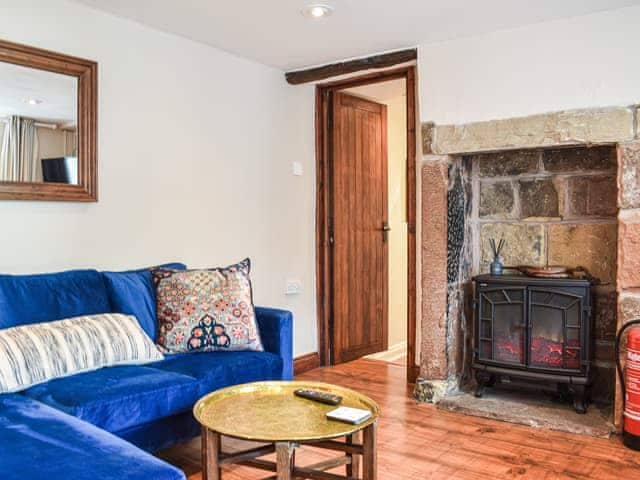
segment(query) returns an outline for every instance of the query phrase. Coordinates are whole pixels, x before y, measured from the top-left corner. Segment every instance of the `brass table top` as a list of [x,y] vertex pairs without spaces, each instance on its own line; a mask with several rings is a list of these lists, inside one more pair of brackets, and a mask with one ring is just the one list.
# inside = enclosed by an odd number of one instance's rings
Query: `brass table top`
[[[197,402],[193,410],[195,418],[205,427],[220,434],[245,440],[268,442],[300,442],[329,439],[352,434],[374,423],[380,414],[379,406],[370,398],[350,389],[324,383],[291,381],[254,382],[253,383],[229,387],[207,395]],[[344,406],[369,410],[372,414],[371,418],[357,426],[327,419],[326,413],[339,407]],[[337,406],[327,405],[295,396],[293,392],[300,388],[318,390],[341,396],[344,400]]]

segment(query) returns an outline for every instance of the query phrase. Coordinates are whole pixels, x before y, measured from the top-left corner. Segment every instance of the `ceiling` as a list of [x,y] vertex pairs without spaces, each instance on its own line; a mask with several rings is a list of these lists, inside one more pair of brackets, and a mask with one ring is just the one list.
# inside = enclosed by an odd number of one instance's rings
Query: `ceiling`
[[119,16],[131,19],[163,31],[174,33],[286,71],[307,66],[318,65],[379,52],[415,46],[422,43],[469,36],[541,22],[640,4],[639,0],[320,0],[336,8],[332,16],[318,20],[307,19],[300,14],[301,9],[314,0],[235,0],[231,1],[201,0],[76,0],[76,1]]
[[[77,92],[76,88],[77,78],[69,76],[0,62],[0,118],[4,118],[10,115],[17,115],[35,119],[39,121],[60,124],[74,124],[76,120],[76,112]],[[31,105],[26,102],[31,98],[42,102],[36,105]]]

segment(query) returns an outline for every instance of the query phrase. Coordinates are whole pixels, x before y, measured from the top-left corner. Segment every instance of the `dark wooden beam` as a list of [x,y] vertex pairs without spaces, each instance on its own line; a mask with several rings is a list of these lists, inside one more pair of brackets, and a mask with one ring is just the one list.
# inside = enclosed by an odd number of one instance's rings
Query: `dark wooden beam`
[[316,81],[336,76],[348,74],[368,69],[385,68],[407,62],[412,61],[417,59],[417,49],[408,49],[399,51],[376,55],[312,68],[309,69],[287,72],[285,76],[288,83],[295,85]]

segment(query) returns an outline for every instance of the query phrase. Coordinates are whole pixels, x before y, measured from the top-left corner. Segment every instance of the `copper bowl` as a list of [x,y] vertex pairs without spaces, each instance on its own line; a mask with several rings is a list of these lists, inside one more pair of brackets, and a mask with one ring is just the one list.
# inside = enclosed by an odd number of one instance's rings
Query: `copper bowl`
[[565,266],[521,266],[517,268],[523,274],[534,277],[553,278],[566,278],[570,276],[569,268]]

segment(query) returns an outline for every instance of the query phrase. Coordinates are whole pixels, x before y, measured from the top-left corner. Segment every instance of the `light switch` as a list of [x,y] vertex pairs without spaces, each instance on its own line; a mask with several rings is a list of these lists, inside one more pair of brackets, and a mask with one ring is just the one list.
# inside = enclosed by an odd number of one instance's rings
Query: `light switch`
[[302,284],[300,280],[294,279],[286,280],[285,295],[296,295],[300,293],[301,292]]
[[302,176],[303,174],[303,167],[301,163],[299,162],[293,162],[292,165],[293,176]]

